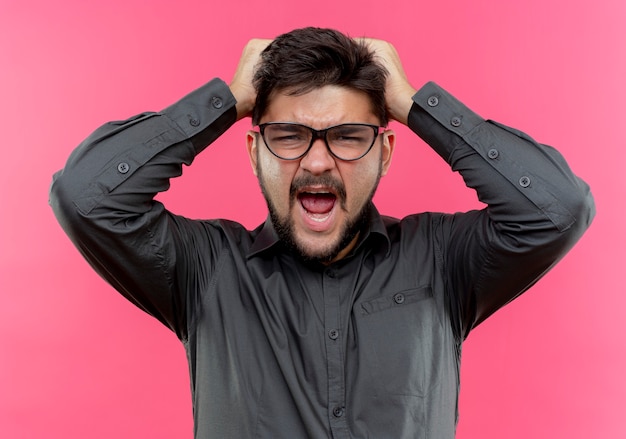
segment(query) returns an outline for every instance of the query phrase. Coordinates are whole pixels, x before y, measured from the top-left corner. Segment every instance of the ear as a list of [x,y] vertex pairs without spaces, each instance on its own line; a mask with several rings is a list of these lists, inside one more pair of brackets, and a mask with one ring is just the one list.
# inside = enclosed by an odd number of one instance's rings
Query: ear
[[393,153],[394,152],[396,136],[394,130],[386,130],[383,135],[383,141],[381,154],[382,164],[382,171],[381,176],[386,175],[390,167]]
[[252,170],[255,176],[258,176],[257,170],[258,162],[257,163],[258,155],[258,142],[257,140],[258,136],[256,132],[249,130],[246,135],[246,142],[247,150]]

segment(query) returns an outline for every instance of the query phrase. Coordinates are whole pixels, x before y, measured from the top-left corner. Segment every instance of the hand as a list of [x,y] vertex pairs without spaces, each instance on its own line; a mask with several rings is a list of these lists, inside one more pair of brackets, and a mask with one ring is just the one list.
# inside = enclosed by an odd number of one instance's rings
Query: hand
[[378,60],[389,72],[385,88],[387,105],[390,118],[406,125],[409,112],[413,103],[412,96],[416,93],[416,89],[412,87],[407,78],[398,54],[393,45],[385,41],[375,39],[366,38],[359,40],[366,43],[374,52]]
[[272,40],[268,39],[252,39],[245,46],[236,71],[230,84],[230,89],[237,101],[236,107],[237,113],[237,120],[250,116],[255,103],[256,96],[256,92],[252,84],[254,69],[258,62],[260,57],[260,53],[267,47]]

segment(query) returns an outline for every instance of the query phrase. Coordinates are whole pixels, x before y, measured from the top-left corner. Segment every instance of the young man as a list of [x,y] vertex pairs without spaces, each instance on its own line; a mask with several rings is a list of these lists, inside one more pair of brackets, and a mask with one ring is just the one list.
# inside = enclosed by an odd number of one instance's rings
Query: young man
[[[217,78],[163,111],[104,125],[80,145],[54,179],[50,202],[64,230],[95,269],[124,296],[171,328],[185,345],[190,365],[196,438],[453,438],[456,424],[461,345],[472,328],[538,281],[574,244],[591,222],[595,210],[587,185],[571,172],[560,154],[517,131],[482,119],[432,82],[416,91],[408,82],[393,46],[378,40],[353,40],[333,30],[310,28],[289,32],[273,41],[253,40],[247,45],[230,88]],[[252,232],[233,222],[187,220],[168,211],[152,197],[167,188],[169,179],[240,118],[252,117],[254,129],[247,134],[248,155],[269,207],[269,219]],[[394,132],[385,128],[389,119],[406,124],[440,154],[489,207],[461,214],[422,213],[399,219],[381,216],[371,202],[380,178],[388,171],[396,141]]]

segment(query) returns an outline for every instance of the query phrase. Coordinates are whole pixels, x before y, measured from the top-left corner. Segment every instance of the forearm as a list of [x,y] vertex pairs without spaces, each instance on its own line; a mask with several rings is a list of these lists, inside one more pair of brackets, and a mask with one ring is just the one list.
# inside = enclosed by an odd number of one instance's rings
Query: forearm
[[[191,163],[196,155],[226,130],[235,120],[234,100],[227,86],[217,79],[188,95],[175,104],[158,113],[144,113],[124,121],[110,122],[99,128],[74,150],[64,168],[54,176],[51,191],[52,206],[58,214],[63,214],[64,202],[70,202],[85,214],[101,205],[109,195],[115,194],[118,199],[125,193],[132,194],[143,191],[144,203],[152,199],[155,193],[166,188],[168,179],[176,176],[181,172],[171,169],[154,169],[152,165],[162,153],[169,155],[175,167]],[[125,203],[130,212],[140,213],[136,201]]]
[[560,153],[551,147],[539,144],[523,133],[490,121],[486,121],[435,84],[429,82],[413,97],[415,104],[409,115],[409,127],[426,141],[437,153],[449,163],[453,170],[461,173],[468,187],[476,189],[479,199],[487,204],[491,217],[500,224],[510,220],[517,224],[523,220],[519,215],[520,210],[539,211],[538,215],[544,217],[557,231],[565,231],[579,221],[587,225],[593,203],[587,185],[572,172]]

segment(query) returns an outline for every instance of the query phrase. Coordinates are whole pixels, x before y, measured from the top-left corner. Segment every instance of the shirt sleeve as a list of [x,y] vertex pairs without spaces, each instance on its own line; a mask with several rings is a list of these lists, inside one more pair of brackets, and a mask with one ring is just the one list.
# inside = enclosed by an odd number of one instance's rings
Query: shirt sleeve
[[176,230],[182,220],[167,212],[162,204],[154,200],[156,193],[169,189],[169,179],[181,175],[183,164],[189,165],[197,154],[227,130],[236,120],[235,100],[226,84],[217,78],[160,112],[143,113],[126,120],[110,122],[99,128],[74,150],[63,169],[54,175],[50,191],[50,204],[60,224],[79,250],[96,271],[129,300],[176,332],[180,338],[185,336],[185,294],[176,286]]
[[567,253],[588,227],[595,213],[595,206],[588,185],[573,173],[559,152],[553,148],[536,142],[524,133],[492,121],[483,119],[439,86],[431,82],[422,87],[413,97],[414,103],[408,118],[409,127],[424,140],[456,171],[460,172],[467,186],[476,190],[479,200],[487,204],[485,210],[445,216],[436,229],[448,284],[449,307],[453,321],[460,336],[466,337],[471,329],[531,286]]

